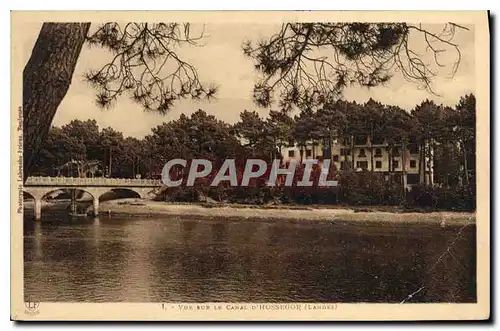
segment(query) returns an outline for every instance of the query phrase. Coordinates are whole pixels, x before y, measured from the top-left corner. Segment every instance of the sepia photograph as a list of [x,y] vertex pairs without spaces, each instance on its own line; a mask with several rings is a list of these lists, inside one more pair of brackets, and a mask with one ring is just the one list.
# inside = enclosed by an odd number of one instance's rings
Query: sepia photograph
[[11,12],[12,37],[12,112],[11,315],[14,320],[270,320],[274,319],[329,320],[489,319],[489,36],[487,12],[312,12]]

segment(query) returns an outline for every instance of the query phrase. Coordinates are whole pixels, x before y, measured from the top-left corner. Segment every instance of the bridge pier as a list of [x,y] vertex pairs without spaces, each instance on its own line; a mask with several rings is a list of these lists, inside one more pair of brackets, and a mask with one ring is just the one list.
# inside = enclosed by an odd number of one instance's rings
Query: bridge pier
[[96,198],[94,195],[93,200],[93,216],[97,217],[99,214],[99,199],[98,195]]
[[72,189],[71,192],[71,212],[73,215],[77,214],[77,204],[76,193],[76,189]]
[[41,219],[41,211],[42,203],[41,198],[37,197],[35,197],[34,201],[35,219],[36,221],[40,221]]

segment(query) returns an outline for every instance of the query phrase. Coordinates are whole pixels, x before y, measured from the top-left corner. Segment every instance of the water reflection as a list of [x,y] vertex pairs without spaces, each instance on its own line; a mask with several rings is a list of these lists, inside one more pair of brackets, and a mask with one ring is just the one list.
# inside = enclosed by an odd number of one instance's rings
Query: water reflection
[[37,259],[41,259],[43,258],[42,241],[42,236],[43,236],[41,224],[38,222],[34,224],[34,229],[33,233],[35,250],[35,255]]
[[310,222],[223,220],[172,217],[168,219],[108,218],[92,219],[48,219],[40,223],[25,221],[25,296],[31,300],[44,301],[91,301],[104,302],[133,301],[138,302],[163,301],[205,302],[209,301],[326,302],[399,302],[425,284],[425,289],[419,292],[410,302],[475,302],[475,226],[467,226],[455,242],[459,228],[444,228],[418,225],[380,226],[364,224],[315,223]]

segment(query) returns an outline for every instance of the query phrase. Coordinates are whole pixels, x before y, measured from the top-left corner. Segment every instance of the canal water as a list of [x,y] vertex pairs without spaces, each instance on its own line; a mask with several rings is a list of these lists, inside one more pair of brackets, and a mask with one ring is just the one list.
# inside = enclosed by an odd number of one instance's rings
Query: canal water
[[102,217],[94,219],[66,219],[55,217],[36,223],[31,219],[24,221],[24,285],[26,301],[79,302],[344,302],[380,302],[397,303],[406,299],[410,302],[476,302],[475,226],[458,227],[441,227],[433,225],[395,225],[368,223],[320,222],[303,221],[194,218],[183,216],[150,218],[128,217]]

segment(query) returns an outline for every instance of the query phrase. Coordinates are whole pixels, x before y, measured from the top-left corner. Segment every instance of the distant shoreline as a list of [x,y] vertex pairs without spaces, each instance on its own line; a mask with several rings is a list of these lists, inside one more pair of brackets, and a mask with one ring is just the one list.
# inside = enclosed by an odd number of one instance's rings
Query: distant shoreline
[[[408,210],[395,206],[366,206],[362,207],[340,206],[333,205],[329,206],[319,205],[245,205],[233,204],[164,202],[133,198],[104,201],[100,203],[99,212],[100,216],[154,217],[169,216],[198,216],[204,218],[223,218],[252,220],[256,221],[278,219],[278,220],[337,221],[348,222],[396,224],[420,224],[450,226],[458,226],[476,223],[476,212],[471,212]],[[67,207],[69,201],[50,201],[44,203],[44,210],[49,205],[60,211]],[[89,205],[86,210],[91,211],[91,201],[82,202]],[[31,209],[30,202],[25,203],[25,208]],[[48,211],[42,211],[42,215]]]
[[473,212],[453,212],[447,211],[419,212],[399,210],[395,208],[385,208],[389,211],[376,210],[383,207],[373,207],[353,208],[347,207],[335,208],[331,206],[318,207],[281,205],[275,206],[220,204],[171,203],[138,199],[121,199],[102,202],[100,206],[100,215],[107,215],[142,216],[151,217],[164,215],[179,216],[185,215],[190,216],[237,218],[262,220],[263,219],[301,220],[318,221],[342,221],[365,222],[402,223],[416,223],[442,225],[442,226],[475,224],[477,215]]

